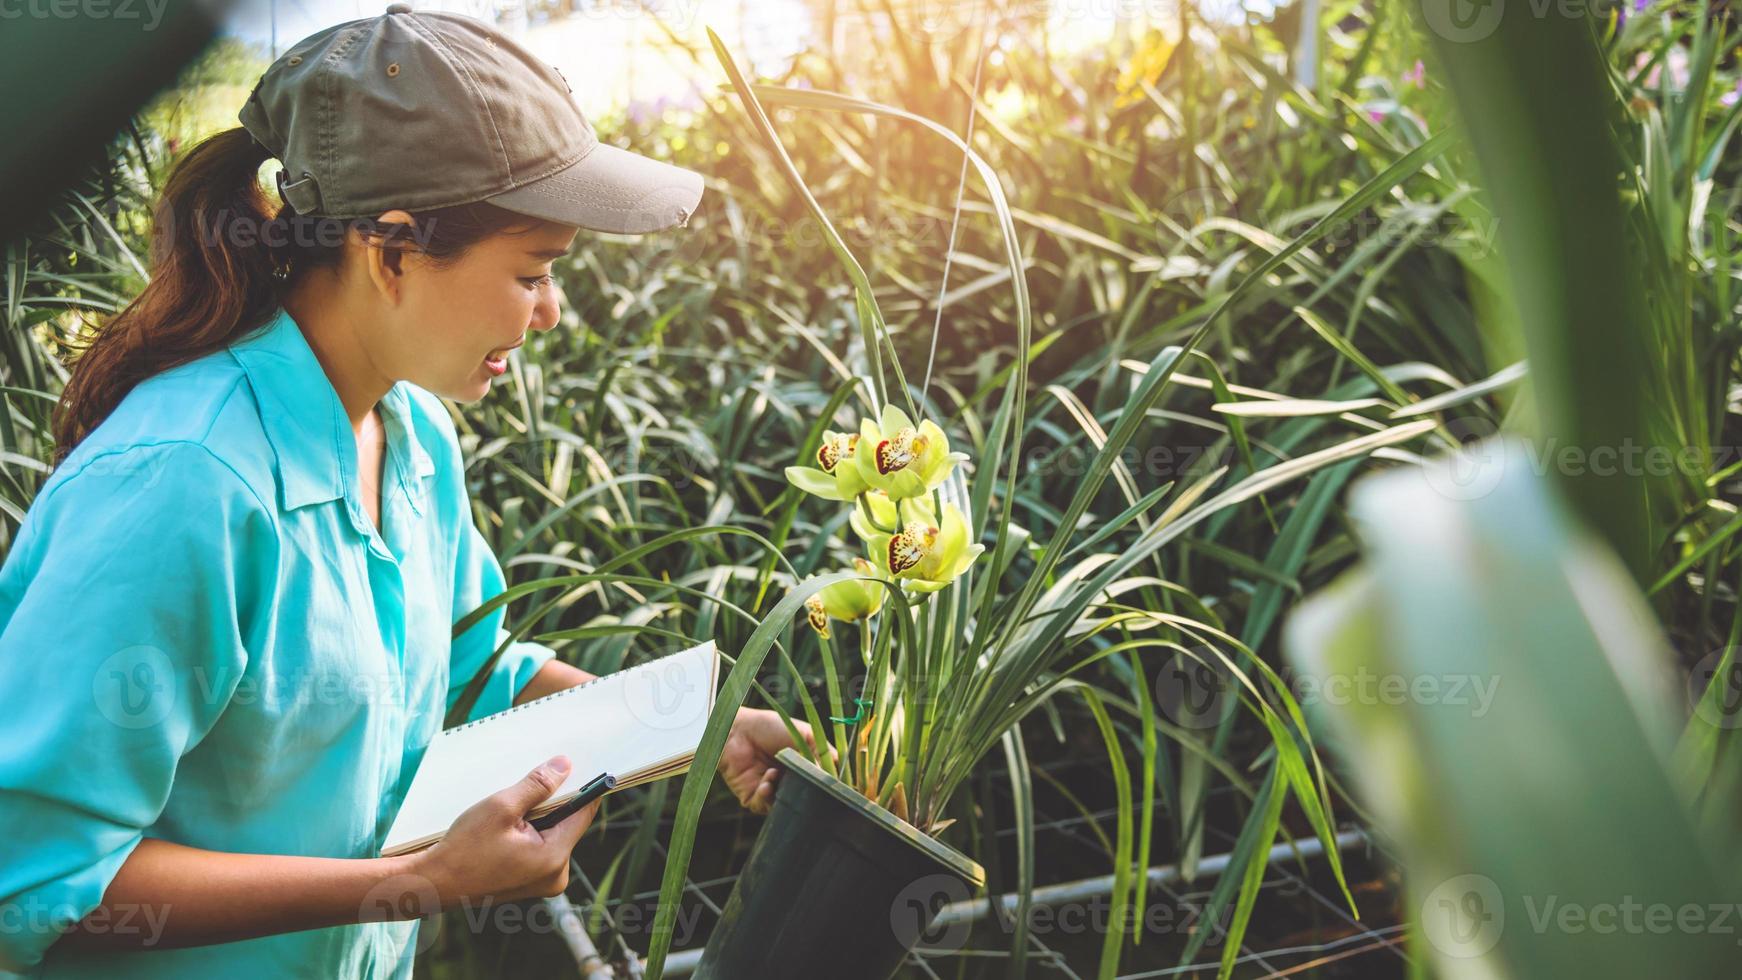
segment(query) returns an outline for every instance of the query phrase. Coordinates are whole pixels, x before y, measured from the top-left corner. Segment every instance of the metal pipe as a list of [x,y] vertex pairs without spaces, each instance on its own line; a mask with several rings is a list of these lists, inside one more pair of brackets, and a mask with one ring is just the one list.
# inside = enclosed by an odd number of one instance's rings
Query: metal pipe
[[[1110,874],[1036,888],[1033,894],[1032,905],[1036,907],[1078,903],[1111,893],[1115,878]],[[988,915],[992,903],[982,898],[952,903],[941,909],[933,923],[938,926],[977,921]],[[1297,853],[1303,858],[1321,857],[1325,850],[1320,840],[1314,837],[1291,844],[1285,843],[1273,846],[1268,853],[1266,864],[1282,862]],[[1182,875],[1177,865],[1169,864],[1150,868],[1147,873],[1149,886],[1157,888],[1180,880]],[[1205,858],[1198,863],[1198,875],[1209,878],[1219,877],[1231,860],[1231,854],[1223,853]],[[1351,829],[1335,837],[1339,852],[1366,840],[1365,832]],[[1005,919],[1014,917],[1020,896],[1013,892],[999,896],[996,900]]]
[[[1036,907],[1061,905],[1080,902],[1110,894],[1114,883],[1113,874],[1035,888],[1031,905]],[[955,902],[942,908],[934,920],[934,927],[979,921],[989,915],[995,900],[1006,920],[1013,917],[1018,904],[1018,893],[1006,893],[991,901],[984,898]],[[1302,859],[1323,856],[1325,847],[1316,836],[1292,844],[1284,843],[1273,846],[1267,854],[1267,864],[1283,862],[1298,854]],[[702,948],[672,952],[666,959],[664,975],[669,977],[686,976],[693,973],[702,956]],[[1159,887],[1181,880],[1182,874],[1176,864],[1151,867],[1146,873],[1150,887]],[[1205,858],[1198,863],[1198,877],[1213,878],[1220,875],[1228,866],[1232,854],[1224,853]],[[1369,840],[1364,830],[1343,831],[1334,838],[1337,850],[1341,852]]]
[[614,980],[615,973],[599,954],[583,924],[581,915],[564,894],[542,900],[556,922],[556,931],[568,947],[577,965],[578,975],[585,980]]

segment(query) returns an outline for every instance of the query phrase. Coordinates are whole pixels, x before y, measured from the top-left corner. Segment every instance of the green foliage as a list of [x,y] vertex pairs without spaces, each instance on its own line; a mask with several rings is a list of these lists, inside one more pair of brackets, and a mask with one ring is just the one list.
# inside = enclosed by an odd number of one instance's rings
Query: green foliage
[[[1418,86],[1409,5],[1326,4],[1318,78],[1297,84],[1282,41],[1264,24],[1123,38],[1086,55],[1058,56],[1037,23],[995,28],[1005,40],[973,91],[979,31],[934,35],[892,20],[883,51],[806,52],[781,77],[710,88],[692,108],[597,121],[601,132],[708,174],[709,198],[684,231],[638,239],[586,235],[557,270],[567,298],[563,328],[533,336],[485,401],[455,408],[477,520],[509,569],[510,630],[600,674],[709,636],[738,661],[721,704],[774,704],[793,718],[849,717],[865,660],[896,664],[888,641],[826,644],[791,622],[803,591],[856,555],[842,508],[801,496],[782,472],[887,403],[938,423],[973,462],[944,485],[988,553],[909,624],[930,671],[957,670],[945,704],[916,706],[889,755],[911,810],[957,847],[998,819],[986,775],[1010,781],[1018,865],[996,891],[1034,884],[1032,755],[1058,744],[1105,754],[1125,809],[1105,848],[1123,901],[1143,908],[1142,866],[1175,859],[1190,873],[1221,829],[1240,841],[1202,917],[1249,922],[1267,850],[1280,834],[1330,834],[1350,807],[1278,651],[1277,627],[1297,600],[1345,570],[1359,549],[1343,489],[1367,471],[1405,469],[1489,431],[1627,433],[1700,450],[1711,465],[1579,505],[1634,541],[1634,571],[1682,662],[1735,642],[1738,606],[1730,394],[1736,362],[1738,204],[1729,23],[1666,4],[1591,35],[1582,69],[1626,111],[1603,116],[1628,192],[1613,213],[1567,216],[1555,239],[1600,252],[1616,240],[1580,229],[1620,220],[1629,257],[1546,282],[1564,305],[1520,304],[1517,280],[1566,274],[1501,260],[1516,201],[1564,210],[1570,196],[1501,190],[1488,143],[1451,137],[1446,89],[1464,106],[1474,70],[1432,63]],[[146,276],[146,208],[166,161],[202,127],[231,121],[197,109],[163,110],[114,144],[114,167],[62,203],[50,225],[8,246],[3,292],[8,341],[0,366],[0,525],[10,537],[45,473],[46,419],[81,308],[101,318],[133,296]],[[614,798],[601,828],[638,827],[611,840],[609,899],[680,881],[693,824],[732,805],[700,764],[693,780]],[[900,371],[928,363],[970,96],[980,101],[931,383]],[[1726,726],[1688,731],[1677,765],[1708,777],[1734,769]],[[1663,301],[1582,319],[1598,269]],[[1200,664],[1225,696],[1209,719],[1181,716],[1173,689]],[[248,72],[216,68],[189,76],[194,105]],[[1521,127],[1499,153],[1530,156],[1550,137]],[[1736,785],[1709,782],[1710,819],[1721,820]],[[701,77],[726,81],[712,50],[693,51]],[[1209,808],[1215,787],[1232,786],[1232,808]],[[1103,971],[1131,951],[1109,938]]]
[[[1714,919],[1729,912],[1737,888],[1734,645],[1742,617],[1734,592],[1716,593],[1733,534],[1712,441],[1727,425],[1736,358],[1730,289],[1734,216],[1710,211],[1709,196],[1736,113],[1714,97],[1721,50],[1734,42],[1729,17],[1708,4],[1634,19],[1610,43],[1612,54],[1638,54],[1632,66],[1604,71],[1598,24],[1517,9],[1497,13],[1484,32],[1449,31],[1445,2],[1420,8],[1502,227],[1507,276],[1497,301],[1515,308],[1529,356],[1538,423],[1533,442],[1492,440],[1451,461],[1364,481],[1352,496],[1351,513],[1362,529],[1363,565],[1299,608],[1288,625],[1290,656],[1308,675],[1461,679],[1499,694],[1480,710],[1448,701],[1355,701],[1324,712],[1383,830],[1401,844],[1419,931],[1438,975],[1475,977],[1721,975],[1736,961],[1732,935]],[[1669,587],[1682,583],[1699,597],[1698,642],[1715,601],[1731,606],[1730,647],[1710,652],[1687,686],[1697,697],[1691,721],[1681,709],[1678,661],[1634,580],[1659,593],[1660,611],[1677,611]],[[1651,63],[1681,64],[1684,76],[1646,96],[1642,82]],[[1565,446],[1584,462],[1575,469],[1556,448]],[[1643,827],[1656,844],[1636,846]]]

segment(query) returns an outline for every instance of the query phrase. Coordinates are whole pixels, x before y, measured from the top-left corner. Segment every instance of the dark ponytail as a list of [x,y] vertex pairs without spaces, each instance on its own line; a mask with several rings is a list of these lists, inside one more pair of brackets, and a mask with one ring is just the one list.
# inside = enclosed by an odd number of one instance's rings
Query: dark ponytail
[[143,379],[223,348],[267,322],[288,289],[309,269],[336,266],[342,258],[345,229],[356,226],[370,244],[422,252],[434,259],[454,259],[479,240],[532,221],[487,204],[471,204],[414,213],[415,227],[375,222],[372,218],[343,219],[299,215],[278,203],[261,184],[258,173],[271,154],[239,126],[204,139],[173,165],[153,214],[150,281],[143,291],[83,344],[53,416],[56,467]]
[[[273,258],[265,247],[237,247],[223,229],[230,213],[259,227],[272,218],[257,172],[270,155],[241,127],[208,138],[189,151],[173,168],[154,211],[151,253],[153,275],[145,289],[86,344],[73,369],[54,416],[56,466],[143,378],[216,349],[261,323],[276,295]],[[202,224],[218,233],[202,235]]]

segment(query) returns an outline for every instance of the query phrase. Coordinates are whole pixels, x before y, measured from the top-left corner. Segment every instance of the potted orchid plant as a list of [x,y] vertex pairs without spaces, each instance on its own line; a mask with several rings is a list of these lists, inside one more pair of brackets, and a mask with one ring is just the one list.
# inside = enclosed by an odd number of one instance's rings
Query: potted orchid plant
[[[820,645],[831,707],[839,713],[846,701],[833,647],[837,624],[851,624],[859,639],[858,665],[869,683],[849,714],[830,714],[831,749],[807,759],[787,748],[781,758],[789,774],[697,968],[699,978],[787,975],[827,975],[882,980],[891,974],[952,889],[962,897],[984,884],[984,872],[970,858],[921,831],[937,829],[910,808],[899,759],[909,729],[908,708],[930,688],[912,676],[919,613],[930,596],[951,587],[985,550],[969,539],[968,523],[956,502],[942,499],[941,489],[965,454],[950,451],[946,434],[929,419],[916,424],[898,407],[885,406],[878,419],[863,418],[856,433],[824,432],[811,465],[785,469],[792,486],[852,509],[848,523],[863,555],[852,558],[852,569],[804,597],[805,616]],[[832,895],[828,903],[796,900],[821,889]],[[865,920],[894,922],[894,927],[864,928]]]
[[[1369,204],[1427,160],[1429,146],[1379,174],[1292,242],[1259,262],[1210,310],[1191,337],[1137,368],[1121,413],[1105,432],[1091,417],[1085,425],[1097,449],[1044,542],[1012,524],[1031,354],[1029,298],[1011,209],[992,169],[948,128],[897,108],[827,92],[749,84],[712,31],[716,54],[758,134],[852,281],[868,371],[830,400],[785,479],[804,494],[850,507],[851,567],[794,582],[737,653],[680,794],[647,961],[648,977],[662,976],[703,804],[732,719],[771,649],[803,617],[821,644],[828,721],[800,683],[796,699],[816,742],[808,745],[784,708],[795,746],[779,753],[789,774],[698,968],[700,976],[890,976],[948,894],[965,899],[984,882],[978,865],[940,840],[951,796],[990,752],[1003,748],[1016,806],[1018,859],[1012,966],[1021,969],[1034,871],[1033,811],[1019,721],[1062,691],[1081,697],[1105,745],[1118,805],[1110,929],[1103,935],[1102,976],[1114,975],[1127,928],[1139,928],[1151,841],[1149,823],[1131,816],[1153,810],[1158,733],[1179,736],[1154,709],[1142,654],[1197,659],[1228,678],[1229,705],[1257,716],[1270,737],[1269,768],[1239,850],[1263,855],[1279,833],[1284,802],[1294,800],[1342,884],[1326,777],[1297,703],[1275,671],[1165,580],[1156,552],[1214,514],[1349,460],[1422,437],[1435,423],[1411,419],[1261,468],[1254,461],[1236,412],[1227,417],[1239,467],[1220,466],[1136,496],[1120,458],[1168,384],[1195,356],[1219,402],[1236,400],[1215,366],[1194,351],[1219,316],[1301,250]],[[1014,303],[1015,358],[975,458],[953,450],[944,428],[921,411],[905,379],[867,276],[793,166],[763,107],[764,102],[826,111],[868,113],[913,124],[952,144],[978,176],[999,225]],[[1091,528],[1082,519],[1115,473],[1131,506]],[[1115,657],[1131,678],[1129,699],[1082,679],[1086,668]],[[1235,950],[1258,889],[1248,885],[1215,893],[1234,910],[1228,950]],[[1136,781],[1111,712],[1124,711],[1143,738]],[[846,400],[859,389],[868,409],[855,428],[840,425]],[[838,657],[834,646],[851,631],[858,656]],[[864,678],[854,694],[845,682],[847,669]]]

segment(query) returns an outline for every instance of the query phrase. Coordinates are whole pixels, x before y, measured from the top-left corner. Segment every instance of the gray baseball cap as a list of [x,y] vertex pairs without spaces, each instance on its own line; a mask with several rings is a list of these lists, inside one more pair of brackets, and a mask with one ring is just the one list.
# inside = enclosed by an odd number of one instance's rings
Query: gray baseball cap
[[396,207],[415,211],[483,201],[521,214],[597,231],[640,234],[684,223],[696,208],[704,188],[699,174],[600,142],[560,72],[480,19],[446,13],[414,11],[406,3],[393,3],[381,17],[346,22],[309,36],[290,48],[264,72],[239,114],[240,123],[285,167],[279,178],[279,195],[297,214],[369,218]]

